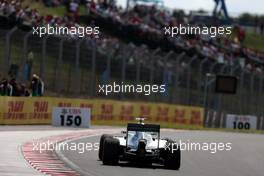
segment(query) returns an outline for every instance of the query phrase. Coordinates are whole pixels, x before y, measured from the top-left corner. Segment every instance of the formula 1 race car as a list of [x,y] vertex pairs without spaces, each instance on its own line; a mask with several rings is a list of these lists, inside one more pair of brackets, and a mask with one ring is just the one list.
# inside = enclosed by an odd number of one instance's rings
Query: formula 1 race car
[[140,122],[138,123],[127,123],[127,131],[123,131],[121,136],[114,136],[106,134],[103,134],[100,139],[99,152],[99,158],[103,163],[105,165],[117,165],[121,161],[127,161],[139,163],[144,164],[150,164],[155,163],[164,165],[165,168],[170,169],[177,170],[180,168],[181,160],[181,152],[179,146],[173,140],[169,139],[160,139],[160,125],[152,124],[144,124],[142,118],[139,118]]

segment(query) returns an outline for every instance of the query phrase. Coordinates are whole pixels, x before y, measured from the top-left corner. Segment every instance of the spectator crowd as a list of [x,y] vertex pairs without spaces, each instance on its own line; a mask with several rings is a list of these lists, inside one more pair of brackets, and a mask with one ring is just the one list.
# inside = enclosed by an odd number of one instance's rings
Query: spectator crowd
[[[243,67],[261,72],[264,70],[264,53],[243,46],[243,41],[246,36],[244,31],[238,26],[234,27],[234,32],[238,36],[232,39],[228,36],[224,36],[212,38],[205,35],[178,35],[175,37],[170,37],[165,35],[163,30],[165,26],[177,26],[180,24],[185,25],[189,24],[201,26],[206,25],[199,23],[195,24],[190,17],[183,15],[173,15],[170,11],[153,6],[137,5],[130,9],[126,10],[117,6],[114,0],[41,0],[47,7],[65,5],[68,12],[64,17],[58,17],[54,15],[42,15],[35,9],[28,7],[22,7],[22,0],[15,0],[11,1],[5,0],[0,0],[0,14],[7,16],[13,23],[20,24],[25,24],[31,26],[55,25],[71,27],[72,26],[80,26],[79,19],[79,9],[81,4],[86,6],[88,15],[92,18],[92,26],[95,23],[104,28],[109,34],[104,34],[97,40],[98,46],[102,48],[110,43],[120,43],[124,40],[129,40],[139,45],[144,44],[148,46],[149,50],[159,48],[166,52],[171,50],[178,53],[185,52],[190,55],[199,55],[203,58],[206,57],[216,62],[231,65],[239,64]],[[218,23],[212,25],[218,26]]]
[[[115,31],[116,35],[119,35],[123,38],[129,38],[135,42],[147,44],[149,46],[155,48],[160,47],[166,50],[172,50],[181,52],[184,51],[190,54],[198,54],[212,59],[220,63],[233,65],[238,64],[251,70],[263,71],[264,59],[264,53],[243,46],[243,42],[246,36],[245,32],[240,26],[234,26],[233,31],[235,36],[232,40],[230,36],[224,36],[212,38],[203,34],[201,35],[179,35],[175,37],[166,36],[163,30],[165,26],[179,26],[180,24],[185,25],[203,26],[207,24],[196,23],[186,16],[176,15],[172,15],[167,9],[160,9],[155,6],[151,6],[137,5],[128,11],[125,11],[112,4],[108,4],[103,1],[96,4],[92,1],[87,7],[94,16],[97,21],[101,21],[105,28],[110,28]],[[213,26],[220,26],[216,22]]]
[[2,78],[0,82],[0,96],[8,96],[23,97],[34,96],[32,97],[39,96],[43,96],[44,92],[44,83],[35,73],[32,77],[32,78],[31,82],[29,86],[26,86],[26,84],[17,82],[15,78],[12,78],[9,80],[5,78]]

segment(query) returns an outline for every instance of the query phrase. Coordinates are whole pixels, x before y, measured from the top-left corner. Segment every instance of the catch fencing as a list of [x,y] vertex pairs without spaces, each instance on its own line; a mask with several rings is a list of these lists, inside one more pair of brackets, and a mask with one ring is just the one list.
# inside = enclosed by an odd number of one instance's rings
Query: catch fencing
[[[20,82],[30,83],[24,66],[30,62],[32,66],[31,74],[36,73],[45,81],[47,95],[88,98],[108,98],[122,100],[136,101],[159,102],[195,106],[201,106],[221,112],[231,112],[237,114],[250,114],[264,117],[264,78],[263,73],[250,71],[237,65],[232,65],[220,64],[209,58],[197,56],[190,56],[183,51],[179,53],[171,52],[164,53],[161,49],[151,50],[144,45],[138,46],[106,38],[87,38],[77,39],[74,37],[50,36],[40,37],[32,35],[32,31],[26,32],[16,27],[10,30],[0,30],[0,66],[2,77],[12,73]],[[114,81],[127,84],[166,84],[166,93],[153,93],[148,96],[142,94],[122,93],[114,93],[106,96],[98,91],[98,85],[110,83]],[[226,95],[214,93],[214,78],[209,77],[207,73],[216,74],[232,75],[238,77],[238,87],[236,95]],[[206,89],[208,92],[206,96]]]

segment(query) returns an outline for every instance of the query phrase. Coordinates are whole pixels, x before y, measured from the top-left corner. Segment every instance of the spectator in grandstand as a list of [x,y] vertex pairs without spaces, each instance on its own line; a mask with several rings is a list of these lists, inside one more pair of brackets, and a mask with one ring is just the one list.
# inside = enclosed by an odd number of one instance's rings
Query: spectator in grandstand
[[78,15],[79,7],[79,3],[75,0],[71,0],[68,4],[67,6],[69,7],[67,8],[69,13],[71,13],[75,15]]
[[[222,36],[220,40],[224,40],[224,43],[217,39],[213,39],[207,36],[179,36],[171,37],[165,36],[161,29],[165,26],[175,26],[187,24],[189,20],[184,16],[174,16],[167,11],[153,6],[138,5],[131,9],[127,12],[117,7],[114,1],[101,0],[101,1],[90,0],[85,2],[84,1],[62,0],[46,0],[46,2],[58,2],[61,4],[59,5],[68,4],[68,9],[71,14],[78,14],[80,3],[87,3],[90,12],[96,16],[95,21],[102,22],[102,20],[111,31],[114,27],[115,34],[122,38],[131,39],[137,44],[146,44],[151,48],[155,48],[160,47],[166,51],[171,50],[178,52],[186,52],[190,55],[198,54],[203,57],[206,56],[214,59],[219,62],[232,63],[227,60],[233,60],[233,56],[235,52],[238,57],[242,57],[253,62],[257,60],[264,60],[263,55],[248,48],[242,48],[241,43],[245,37],[245,33],[241,32],[237,36],[237,42],[233,42],[229,39]],[[0,13],[4,14],[15,21],[18,24],[25,24],[30,26],[45,25],[47,24],[71,27],[81,25],[76,22],[76,15],[69,15],[62,17],[58,17],[51,15],[41,16],[37,10],[31,9],[28,7],[23,8],[21,5],[21,0],[15,0],[11,2],[6,0],[0,0]],[[105,39],[105,36],[101,36],[96,42],[98,42],[98,48],[110,48],[111,40],[115,40],[116,46],[118,46],[121,41],[112,37]],[[262,23],[262,34],[263,32],[263,21]],[[71,38],[76,38],[76,36],[71,36]],[[30,71],[28,75],[31,75]]]
[[18,83],[17,82],[14,78],[10,80],[9,83],[12,87],[12,94],[9,96],[16,96],[14,97],[25,96],[30,96],[30,93],[24,84]]
[[9,81],[9,85],[12,87],[12,91],[10,95],[11,96],[20,96],[20,89],[18,83],[17,83],[15,78],[13,78]]
[[26,88],[25,84],[20,84],[20,96],[22,96],[29,97],[30,95],[30,91]]
[[29,96],[31,95],[29,90],[30,89],[26,88],[25,84],[17,83],[15,79],[13,77],[8,83],[8,80],[4,78],[3,78],[0,83],[0,96],[13,96],[17,97],[21,96],[25,97],[23,96]]
[[79,8],[80,4],[79,0],[70,0],[65,3],[66,5],[66,7],[68,12],[67,16],[71,18],[70,21],[79,21]]
[[31,83],[32,96],[34,97],[35,96],[43,96],[44,92],[44,83],[41,79],[40,77],[35,74],[34,73]]
[[13,89],[11,85],[9,84],[7,79],[3,78],[0,83],[0,96],[11,96],[12,95],[12,91]]

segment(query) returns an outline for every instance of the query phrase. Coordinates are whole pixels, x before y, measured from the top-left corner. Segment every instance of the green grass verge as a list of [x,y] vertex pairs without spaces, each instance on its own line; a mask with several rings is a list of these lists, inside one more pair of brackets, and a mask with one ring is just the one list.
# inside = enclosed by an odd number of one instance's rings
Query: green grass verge
[[[42,15],[55,15],[59,17],[63,17],[66,13],[66,8],[65,6],[51,7],[46,7],[43,3],[37,2],[32,2],[32,0],[23,0],[25,1],[21,4],[25,7],[25,6],[29,6],[31,9],[35,9]],[[79,13],[81,16],[87,14],[85,6],[80,6]]]
[[22,3],[23,7],[29,6],[31,9],[35,9],[42,15],[53,15],[60,16],[60,17],[64,15],[66,11],[66,8],[64,6],[54,7],[46,7],[43,3],[37,2],[32,2],[32,0],[24,0]]
[[244,46],[254,49],[255,49],[259,51],[264,52],[264,35],[262,35],[251,33],[247,33],[246,36],[246,38],[244,42]]

